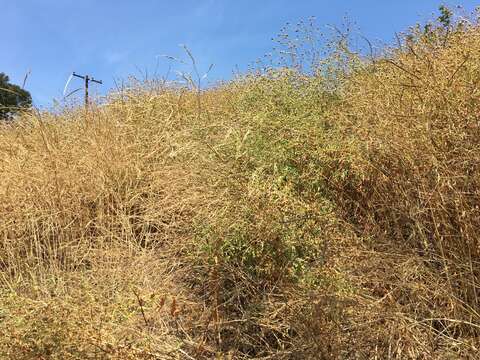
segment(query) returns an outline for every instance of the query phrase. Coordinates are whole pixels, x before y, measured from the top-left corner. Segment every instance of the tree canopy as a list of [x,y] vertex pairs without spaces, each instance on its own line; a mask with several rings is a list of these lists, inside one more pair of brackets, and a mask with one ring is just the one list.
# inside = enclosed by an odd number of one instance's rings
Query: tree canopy
[[0,73],[0,120],[10,119],[17,111],[30,107],[32,101],[30,93],[19,86],[9,82],[9,77],[4,73]]

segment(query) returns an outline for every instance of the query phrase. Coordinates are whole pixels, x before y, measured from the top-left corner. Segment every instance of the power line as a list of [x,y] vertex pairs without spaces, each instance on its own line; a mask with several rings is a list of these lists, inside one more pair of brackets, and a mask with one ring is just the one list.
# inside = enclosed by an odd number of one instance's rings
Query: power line
[[84,80],[85,98],[85,108],[88,109],[89,104],[89,100],[88,96],[89,96],[88,92],[89,84],[90,81],[100,84],[102,84],[102,82],[101,80],[97,80],[92,77],[88,76],[90,75],[84,75],[86,76],[79,75],[74,72],[73,72],[72,76],[80,78]]

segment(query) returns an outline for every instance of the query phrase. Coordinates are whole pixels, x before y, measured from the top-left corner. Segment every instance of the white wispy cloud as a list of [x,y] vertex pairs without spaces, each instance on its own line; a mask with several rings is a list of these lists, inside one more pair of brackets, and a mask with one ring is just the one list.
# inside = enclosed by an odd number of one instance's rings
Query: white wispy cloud
[[128,52],[126,51],[120,51],[110,50],[106,52],[105,51],[104,57],[105,61],[109,64],[116,64],[121,62],[125,60],[128,56]]

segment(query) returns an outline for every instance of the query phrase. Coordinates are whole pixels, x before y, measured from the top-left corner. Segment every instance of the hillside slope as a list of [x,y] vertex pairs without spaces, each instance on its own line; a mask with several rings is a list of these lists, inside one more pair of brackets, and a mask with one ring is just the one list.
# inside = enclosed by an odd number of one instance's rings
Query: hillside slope
[[327,69],[337,66],[337,72],[318,71],[315,76],[303,74],[295,69],[266,70],[199,93],[188,89],[165,87],[155,82],[111,95],[107,103],[85,112],[77,108],[60,114],[25,114],[16,123],[1,125],[0,134],[0,353],[3,359],[189,359],[216,358],[329,359],[405,359],[475,358],[479,347],[480,309],[478,302],[480,201],[478,90],[480,75],[480,30],[476,24],[458,23],[411,30],[400,46],[368,62],[350,51],[332,60]]

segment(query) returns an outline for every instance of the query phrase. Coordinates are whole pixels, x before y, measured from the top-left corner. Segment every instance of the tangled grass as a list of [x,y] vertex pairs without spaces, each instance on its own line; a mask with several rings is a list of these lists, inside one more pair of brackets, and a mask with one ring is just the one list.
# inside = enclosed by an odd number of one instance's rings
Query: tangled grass
[[29,359],[248,359],[363,359],[476,358],[480,323],[478,302],[479,248],[476,232],[479,227],[479,130],[477,90],[480,42],[478,23],[443,23],[410,31],[399,46],[368,62],[350,50],[339,53],[307,75],[295,67],[252,74],[207,90],[166,87],[158,83],[133,87],[111,95],[106,103],[87,112],[77,109],[61,113],[26,113],[17,121],[0,128],[0,351],[2,358]]

